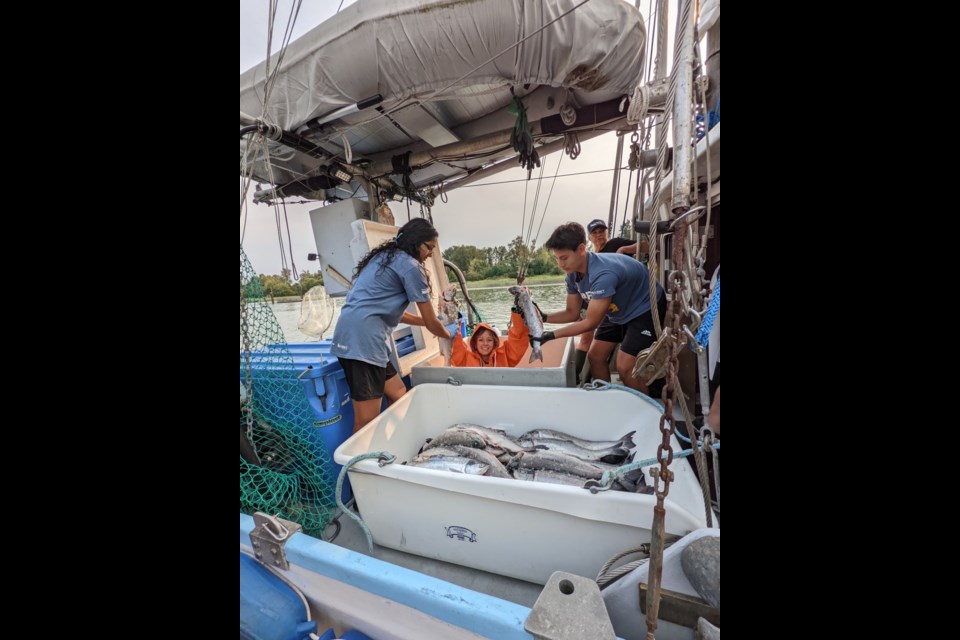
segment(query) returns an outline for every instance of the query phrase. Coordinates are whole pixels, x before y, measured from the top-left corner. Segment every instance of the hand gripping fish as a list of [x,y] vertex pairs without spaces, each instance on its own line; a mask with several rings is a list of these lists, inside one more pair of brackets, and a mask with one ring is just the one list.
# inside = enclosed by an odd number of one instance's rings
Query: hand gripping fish
[[[455,299],[456,293],[456,285],[451,285],[444,289],[438,302],[438,320],[445,325],[456,322],[458,317],[458,306]],[[444,357],[444,366],[450,366],[452,351],[452,339],[439,338],[439,348]]]
[[[544,332],[542,319],[539,311],[533,302],[529,288],[522,286],[511,286],[509,289],[510,293],[514,294],[518,306],[523,312],[524,321],[529,331],[529,335],[534,338],[538,338],[542,336]],[[542,360],[542,351],[540,342],[533,342],[533,347],[529,362],[536,360]]]

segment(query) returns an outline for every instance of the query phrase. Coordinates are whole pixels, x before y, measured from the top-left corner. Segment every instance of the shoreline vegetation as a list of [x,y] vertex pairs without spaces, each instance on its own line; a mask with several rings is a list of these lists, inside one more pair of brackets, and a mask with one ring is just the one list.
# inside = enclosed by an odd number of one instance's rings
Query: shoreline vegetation
[[[458,267],[464,275],[469,288],[485,288],[508,287],[516,284],[516,274],[522,269],[528,274],[524,281],[526,285],[558,284],[563,282],[564,274],[555,261],[551,252],[542,246],[533,250],[518,236],[506,246],[483,248],[472,246],[453,246],[443,252],[443,258]],[[309,289],[324,282],[321,273],[312,274],[308,271],[300,272],[298,281],[293,281],[291,269],[284,268],[280,275],[259,274],[262,289],[267,297],[274,301],[288,302],[300,300]],[[457,281],[448,268],[448,278],[452,283]]]
[[[516,285],[516,278],[502,277],[479,280],[467,280],[468,289],[478,288],[484,288],[507,287]],[[555,274],[543,275],[527,276],[523,282],[524,286],[537,285],[564,284],[565,274],[556,275]],[[456,278],[451,278],[451,284],[458,284]]]
[[[490,278],[492,279],[474,280],[475,281],[467,280],[468,291],[474,289],[505,288],[516,284],[516,278]],[[529,276],[525,279],[523,284],[527,286],[536,285],[561,285],[564,281],[564,275],[539,275],[537,276]],[[286,296],[272,296],[267,292],[266,297],[270,298],[272,303],[277,303],[300,302],[303,297],[298,295]],[[457,280],[454,278],[450,279],[450,284],[457,284]]]

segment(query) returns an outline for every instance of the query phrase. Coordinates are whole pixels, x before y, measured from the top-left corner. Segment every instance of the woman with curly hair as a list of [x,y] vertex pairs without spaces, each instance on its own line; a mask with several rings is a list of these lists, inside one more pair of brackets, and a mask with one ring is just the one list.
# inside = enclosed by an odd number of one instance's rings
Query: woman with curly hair
[[[438,232],[426,219],[416,218],[402,226],[396,237],[371,250],[358,264],[353,274],[354,284],[348,294],[333,336],[331,353],[337,357],[344,371],[351,393],[354,412],[354,433],[379,414],[384,393],[392,404],[407,391],[389,360],[389,337],[400,322],[425,327],[436,336],[448,339],[452,337],[438,319],[430,299],[430,282],[424,263],[437,247]],[[410,302],[416,302],[420,316],[404,312]]]

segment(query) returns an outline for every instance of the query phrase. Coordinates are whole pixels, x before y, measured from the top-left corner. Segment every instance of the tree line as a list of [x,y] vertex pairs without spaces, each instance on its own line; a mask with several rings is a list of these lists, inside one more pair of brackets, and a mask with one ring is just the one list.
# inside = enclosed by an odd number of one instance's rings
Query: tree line
[[308,271],[301,272],[299,282],[293,282],[290,269],[284,268],[279,275],[266,275],[262,274],[258,276],[265,296],[281,297],[286,296],[302,296],[312,287],[323,284],[323,277],[319,272],[315,274]]
[[[521,266],[527,265],[526,275],[562,275],[562,271],[557,265],[552,253],[543,246],[532,251],[519,235],[506,246],[480,248],[471,245],[455,246],[443,251],[443,257],[458,266],[469,281],[516,276]],[[323,285],[323,278],[321,273],[302,272],[298,282],[292,282],[290,269],[283,269],[280,275],[259,275],[260,282],[265,294],[269,296],[301,296],[314,286]]]
[[468,281],[505,277],[516,277],[521,266],[527,265],[526,275],[559,275],[564,272],[557,265],[552,253],[544,247],[534,250],[525,245],[521,237],[517,236],[509,245],[489,248],[479,248],[469,245],[452,247],[443,252],[443,257],[458,266],[463,272]]

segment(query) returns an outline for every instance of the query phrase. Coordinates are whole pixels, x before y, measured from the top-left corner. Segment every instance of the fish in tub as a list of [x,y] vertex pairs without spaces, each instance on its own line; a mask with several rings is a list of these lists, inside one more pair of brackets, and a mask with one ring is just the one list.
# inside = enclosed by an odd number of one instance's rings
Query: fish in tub
[[[592,391],[564,388],[474,385],[420,384],[342,444],[335,452],[336,463],[344,465],[358,455],[381,451],[396,456],[396,463],[380,467],[375,460],[361,460],[348,470],[359,510],[378,545],[544,585],[554,571],[561,570],[592,578],[611,556],[650,540],[655,495],[609,491],[595,494],[577,487],[445,472],[399,464],[415,457],[423,443],[456,423],[482,424],[516,437],[536,428],[549,428],[586,440],[616,440],[628,431],[635,431],[636,459],[654,458],[662,438],[658,427],[662,408],[652,400],[618,390]],[[679,458],[670,466],[675,475],[666,502],[666,532],[679,536],[706,526],[705,507],[699,483],[690,465]],[[674,437],[671,444],[679,452],[679,444]]]

